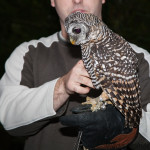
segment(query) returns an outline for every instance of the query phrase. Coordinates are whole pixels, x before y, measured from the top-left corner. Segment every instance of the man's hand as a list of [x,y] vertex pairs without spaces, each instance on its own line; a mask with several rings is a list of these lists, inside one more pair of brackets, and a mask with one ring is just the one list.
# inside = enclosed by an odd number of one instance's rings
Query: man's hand
[[[70,72],[63,77],[65,88],[65,89],[68,94],[72,94],[76,92],[77,93],[82,94],[86,94],[91,90],[89,89],[94,87],[93,86],[90,77],[89,79],[89,74],[87,72],[84,67],[83,62],[81,59],[73,68]],[[86,87],[81,86],[81,85],[85,85]]]
[[89,111],[90,105],[80,105],[72,109],[73,114],[74,113],[78,113],[79,111],[79,114],[74,114],[66,116],[61,117],[60,120],[63,125],[75,127],[82,131],[82,135],[81,140],[83,145],[87,148],[92,149],[90,148],[105,149],[112,149],[112,150],[125,147],[126,146],[133,141],[135,137],[138,130],[135,128],[132,129],[124,127],[125,123],[125,121],[124,117],[114,106],[109,104],[106,108],[105,110],[98,110],[97,112],[86,112],[87,109]]
[[[76,65],[72,68],[70,72],[69,72],[58,80],[56,83],[54,91],[54,109],[56,110],[63,105],[71,93],[72,94],[76,93],[81,94],[87,94],[93,86],[90,77],[89,79],[89,74],[87,72],[84,67],[83,61],[81,60],[79,61],[78,61]],[[85,86],[82,86],[83,85]]]

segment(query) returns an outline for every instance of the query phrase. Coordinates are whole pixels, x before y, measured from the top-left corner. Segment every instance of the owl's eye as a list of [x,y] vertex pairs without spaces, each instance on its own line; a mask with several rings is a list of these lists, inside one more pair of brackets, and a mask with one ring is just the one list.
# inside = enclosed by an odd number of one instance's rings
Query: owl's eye
[[73,33],[77,34],[81,33],[81,28],[73,28],[72,31]]

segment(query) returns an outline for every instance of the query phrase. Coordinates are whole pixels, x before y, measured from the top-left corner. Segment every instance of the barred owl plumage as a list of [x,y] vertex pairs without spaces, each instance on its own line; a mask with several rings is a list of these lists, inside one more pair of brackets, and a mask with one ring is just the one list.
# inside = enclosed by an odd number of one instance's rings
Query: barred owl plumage
[[112,103],[125,117],[125,126],[130,128],[137,127],[139,124],[142,112],[140,102],[140,89],[138,75],[138,60],[134,51],[126,40],[122,37],[115,33],[106,26],[99,18],[92,14],[87,14],[79,12],[75,12],[67,17],[65,21],[65,27],[70,39],[71,43],[77,45],[81,46],[82,55],[82,59],[85,67],[91,78],[93,84],[96,89],[102,88],[103,92],[107,95]]

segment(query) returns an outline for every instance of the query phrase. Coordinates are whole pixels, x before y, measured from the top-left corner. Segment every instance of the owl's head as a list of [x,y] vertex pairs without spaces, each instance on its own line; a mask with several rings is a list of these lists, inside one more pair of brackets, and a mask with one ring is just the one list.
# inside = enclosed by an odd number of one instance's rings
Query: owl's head
[[68,16],[65,20],[65,27],[70,39],[70,42],[74,45],[80,45],[85,43],[91,41],[95,40],[101,34],[102,28],[102,21],[96,16],[92,14],[88,14],[79,12],[75,12]]

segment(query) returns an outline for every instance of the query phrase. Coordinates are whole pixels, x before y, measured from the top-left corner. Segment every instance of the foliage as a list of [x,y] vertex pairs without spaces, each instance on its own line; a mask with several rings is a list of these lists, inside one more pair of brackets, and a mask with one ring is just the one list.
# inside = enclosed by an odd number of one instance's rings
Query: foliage
[[[1,35],[0,40],[0,54],[1,58],[0,61],[1,67],[0,72],[0,76],[2,76],[4,69],[4,63],[16,46],[25,41],[28,41],[32,39],[37,39],[44,36],[48,36],[57,31],[60,30],[59,23],[59,19],[56,13],[54,8],[50,7],[50,1],[44,0],[46,1],[32,0],[13,0],[15,1],[7,0],[2,0],[0,3],[0,14],[1,22],[0,26],[1,32],[0,30]],[[104,5],[103,12],[103,19],[110,28],[124,37],[129,41],[134,43],[150,51],[150,38],[149,34],[150,32],[149,28],[150,24],[150,0],[130,0],[132,1],[126,0],[107,0]]]
[[106,22],[113,30],[121,35],[129,41],[136,44],[141,47],[145,48],[146,49],[150,52],[150,38],[149,33],[150,35],[150,28],[149,30],[150,24],[150,1],[148,0],[129,0],[109,0],[105,5],[103,10],[104,14],[103,20],[106,20]]
[[21,43],[25,41],[28,41],[32,39],[36,39],[44,36],[48,36],[53,33],[59,30],[59,20],[54,9],[55,8],[50,7],[50,1],[27,0],[12,0],[14,1],[8,0],[3,0],[1,1],[0,2],[0,16],[1,20],[0,29],[1,36],[0,37],[0,54],[1,58],[0,61],[1,67],[0,72],[0,76],[3,74],[4,70],[4,63],[13,50]]

